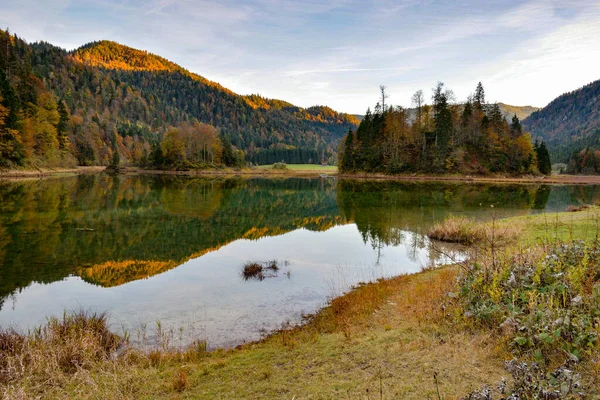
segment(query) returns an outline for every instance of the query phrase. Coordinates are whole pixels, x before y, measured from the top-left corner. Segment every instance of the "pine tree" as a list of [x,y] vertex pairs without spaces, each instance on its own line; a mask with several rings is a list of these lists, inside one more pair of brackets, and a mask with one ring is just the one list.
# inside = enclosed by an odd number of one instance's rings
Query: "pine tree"
[[511,134],[514,138],[519,137],[523,133],[519,118],[515,114],[512,119],[511,124]]
[[[534,147],[536,152],[538,165],[538,169],[542,174],[546,175],[550,175],[552,166],[549,154],[545,142],[543,140],[539,146]],[[537,140],[536,143],[537,146]]]
[[69,114],[63,101],[59,101],[58,106],[58,111],[60,115],[60,120],[56,127],[57,132],[57,136],[59,144],[59,150],[67,150],[69,142],[68,139],[68,133],[67,131],[70,118]]
[[222,137],[222,143],[223,149],[222,160],[223,164],[227,166],[235,166],[236,162],[236,161],[231,143],[228,138],[224,137],[223,139]]
[[482,112],[480,111],[484,111],[485,101],[485,94],[483,86],[481,82],[479,82],[476,88],[476,90],[473,101],[476,110]]
[[352,130],[349,130],[344,141],[344,146],[340,169],[344,172],[350,171],[354,171],[354,156],[355,158],[354,149],[354,134]]
[[444,165],[448,152],[448,148],[452,134],[453,128],[452,112],[449,107],[449,92],[444,90],[444,84],[440,82],[434,90],[433,99],[434,120],[435,126],[435,141],[437,152],[438,165]]

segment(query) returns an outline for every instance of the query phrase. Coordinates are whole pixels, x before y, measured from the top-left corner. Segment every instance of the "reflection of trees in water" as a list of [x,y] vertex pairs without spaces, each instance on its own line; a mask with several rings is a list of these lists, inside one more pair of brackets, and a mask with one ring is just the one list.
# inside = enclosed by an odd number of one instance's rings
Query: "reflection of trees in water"
[[[419,251],[428,247],[424,234],[434,222],[452,214],[485,216],[490,204],[502,205],[497,210],[500,216],[524,213],[533,208],[542,209],[548,204],[564,207],[575,198],[590,202],[600,197],[598,187],[563,187],[508,185],[501,186],[428,183],[372,182],[325,179],[208,179],[166,176],[131,176],[95,174],[60,179],[0,184],[0,299],[32,282],[54,282],[79,271],[89,281],[109,287],[169,270],[185,261],[240,238],[254,239],[302,228],[318,231],[351,221],[356,224],[364,242],[370,244],[380,257],[384,246],[406,246],[410,257],[416,260]],[[82,231],[77,228],[94,229]]]
[[0,298],[35,281],[49,283],[80,271],[88,281],[110,286],[149,276],[172,268],[187,260],[242,237],[257,239],[264,236],[284,233],[302,227],[320,231],[346,221],[339,216],[335,196],[335,185],[331,182],[301,179],[276,180],[196,179],[183,177],[111,176],[101,174],[35,182],[23,182],[0,185]]
[[495,185],[475,184],[396,182],[341,180],[338,185],[337,198],[339,207],[343,216],[356,224],[364,242],[372,245],[378,263],[382,256],[382,249],[386,246],[395,246],[404,245],[411,260],[416,261],[419,250],[427,248],[433,261],[440,257],[439,252],[433,251],[425,234],[434,223],[447,217],[452,214],[463,214],[479,218],[491,218],[490,205],[497,205],[495,209],[499,216],[505,216],[523,214],[532,209],[544,209],[549,199],[552,188],[546,185]]

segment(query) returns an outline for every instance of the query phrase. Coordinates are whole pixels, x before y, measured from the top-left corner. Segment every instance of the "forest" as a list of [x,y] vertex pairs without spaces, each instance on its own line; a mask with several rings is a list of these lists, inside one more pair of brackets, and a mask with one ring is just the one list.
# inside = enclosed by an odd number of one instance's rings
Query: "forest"
[[474,94],[463,103],[455,103],[455,95],[440,82],[432,91],[431,104],[427,104],[423,91],[419,90],[411,97],[417,116],[410,119],[408,110],[399,106],[389,106],[386,102],[388,96],[385,85],[380,87],[381,96],[373,112],[368,109],[357,130],[350,130],[343,140],[339,150],[340,168],[341,172],[377,172],[395,174],[406,172],[477,174],[504,173],[513,175],[532,174],[551,174],[550,158],[545,143],[532,143],[530,134],[524,131],[518,117],[514,115],[509,124],[497,104],[486,104],[484,86],[479,83]]
[[326,106],[316,106],[305,109],[280,100],[267,99],[259,95],[241,96],[158,56],[109,41],[93,42],[71,52],[43,42],[29,44],[7,31],[0,31],[0,168],[122,164],[162,168],[190,168],[221,164],[237,166],[246,160],[253,163],[294,162],[336,162],[337,147],[344,134],[358,125],[356,117],[336,112]]
[[568,160],[567,167],[565,172],[571,174],[596,174],[600,173],[600,129],[598,129],[588,137],[583,140],[577,141],[573,144],[570,158]]
[[[534,138],[543,138],[546,142],[554,163],[568,163],[572,160],[577,164],[578,153],[582,152],[587,153],[587,148],[592,153],[600,148],[600,79],[576,90],[563,94],[555,99],[542,109],[531,114],[523,122],[523,126],[530,131]],[[582,171],[586,169],[591,172],[590,166],[579,163],[579,167],[571,169],[572,173],[577,170]],[[592,159],[588,156],[586,162]],[[583,161],[583,155],[579,161]]]

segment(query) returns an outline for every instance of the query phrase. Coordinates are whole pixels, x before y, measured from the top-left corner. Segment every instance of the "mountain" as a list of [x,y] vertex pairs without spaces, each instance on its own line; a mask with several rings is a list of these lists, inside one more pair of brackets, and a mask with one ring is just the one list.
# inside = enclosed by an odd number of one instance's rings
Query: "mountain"
[[499,102],[498,104],[502,113],[505,115],[507,120],[510,121],[515,114],[520,120],[524,120],[526,118],[534,112],[540,110],[540,107],[526,106],[515,106]]
[[535,138],[546,141],[554,162],[566,162],[573,151],[578,151],[592,144],[597,144],[600,128],[600,79],[572,92],[561,95],[542,109],[533,113],[523,121],[524,128],[530,131]]
[[[202,149],[198,156],[205,160],[209,152],[211,161],[225,152],[219,144],[228,141],[236,148],[244,151],[248,160],[255,163],[319,161],[322,157],[334,161],[340,138],[360,122],[351,115],[336,112],[325,106],[302,108],[285,101],[264,98],[258,95],[242,96],[159,56],[109,41],[92,42],[70,52],[44,42],[29,44],[8,32],[0,31],[0,97],[0,107],[0,156],[4,156],[4,166],[24,164],[44,165],[64,162],[71,154],[82,165],[107,165],[114,159],[133,164],[143,164],[160,145],[170,127],[183,127],[186,132],[209,132],[207,125],[217,128],[219,140],[207,134],[198,134],[203,140],[210,136],[209,146],[198,144]],[[194,138],[194,134],[185,134],[181,140]],[[40,137],[39,132],[46,129],[46,138]],[[9,117],[2,117],[4,110],[9,110]]]

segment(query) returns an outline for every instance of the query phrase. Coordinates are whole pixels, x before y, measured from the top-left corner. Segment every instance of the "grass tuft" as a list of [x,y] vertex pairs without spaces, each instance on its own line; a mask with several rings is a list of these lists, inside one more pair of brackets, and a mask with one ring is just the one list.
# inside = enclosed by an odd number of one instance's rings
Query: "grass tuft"
[[428,236],[432,239],[446,242],[457,243],[466,245],[470,245],[482,240],[485,238],[485,228],[473,220],[465,217],[457,217],[453,216],[437,224],[429,231]]
[[490,222],[484,223],[478,222],[473,219],[460,216],[452,216],[436,224],[427,234],[429,238],[445,242],[462,244],[470,246],[475,245],[496,247],[500,245],[505,245],[514,242],[518,237],[522,229],[522,225],[518,223],[508,224],[499,223],[495,218]]
[[187,381],[187,373],[181,368],[179,368],[175,373],[172,379],[172,387],[174,391],[178,392],[182,392],[186,389],[188,384]]
[[54,381],[60,379],[61,375],[71,375],[82,369],[90,369],[97,363],[108,359],[121,343],[121,339],[110,331],[108,327],[108,316],[104,313],[95,313],[83,311],[65,313],[62,318],[50,318],[45,325],[36,329],[33,334],[23,335],[11,330],[0,331],[0,383],[5,384],[18,381],[25,377],[34,378],[41,381],[46,380]]
[[243,267],[242,272],[242,276],[244,280],[257,280],[261,281],[267,278],[275,277],[280,269],[279,264],[277,260],[272,260],[265,262],[247,262]]

